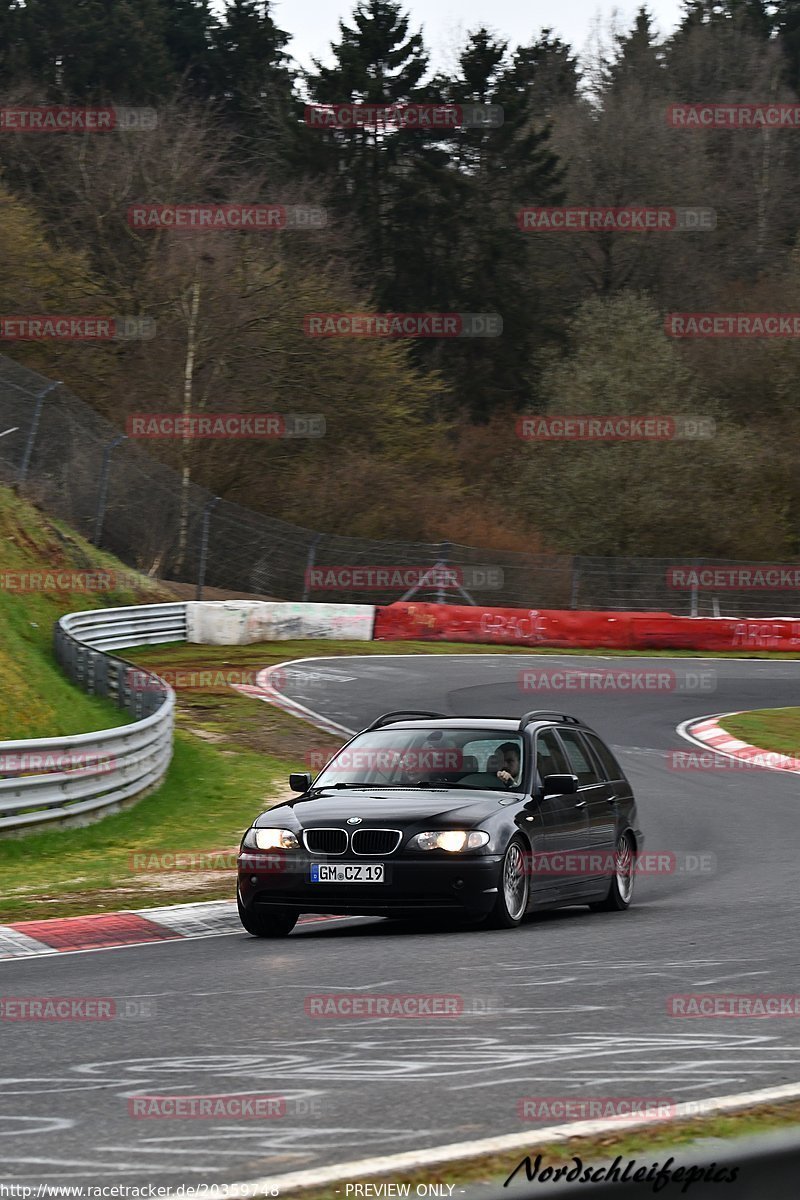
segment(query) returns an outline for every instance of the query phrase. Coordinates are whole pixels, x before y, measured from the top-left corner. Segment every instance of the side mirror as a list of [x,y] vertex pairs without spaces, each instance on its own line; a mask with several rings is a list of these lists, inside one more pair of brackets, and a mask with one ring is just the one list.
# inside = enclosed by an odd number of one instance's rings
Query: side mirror
[[544,796],[553,796],[573,794],[577,792],[579,782],[577,776],[570,774],[552,774],[545,777],[543,782]]
[[289,786],[293,791],[301,793],[306,792],[310,787],[312,782],[312,778],[311,774],[307,772],[301,773],[291,773],[289,777]]

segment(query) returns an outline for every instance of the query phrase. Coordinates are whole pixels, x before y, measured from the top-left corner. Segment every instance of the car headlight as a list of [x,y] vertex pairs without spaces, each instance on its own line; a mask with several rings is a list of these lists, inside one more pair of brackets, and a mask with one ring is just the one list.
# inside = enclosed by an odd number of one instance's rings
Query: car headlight
[[241,845],[241,850],[260,850],[264,851],[277,850],[294,850],[299,848],[299,843],[297,838],[291,830],[278,828],[263,828],[253,827],[248,830],[243,839]]
[[484,831],[446,830],[419,833],[412,838],[409,844],[409,848],[424,850],[440,849],[455,853],[479,848],[488,844],[490,838],[488,833]]

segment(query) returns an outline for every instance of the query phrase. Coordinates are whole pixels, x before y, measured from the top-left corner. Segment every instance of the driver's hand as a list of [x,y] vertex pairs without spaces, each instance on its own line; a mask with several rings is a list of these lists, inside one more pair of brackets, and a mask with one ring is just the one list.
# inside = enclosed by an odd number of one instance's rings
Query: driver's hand
[[504,770],[500,770],[496,773],[498,778],[499,779],[507,784],[514,782],[514,778],[508,771]]

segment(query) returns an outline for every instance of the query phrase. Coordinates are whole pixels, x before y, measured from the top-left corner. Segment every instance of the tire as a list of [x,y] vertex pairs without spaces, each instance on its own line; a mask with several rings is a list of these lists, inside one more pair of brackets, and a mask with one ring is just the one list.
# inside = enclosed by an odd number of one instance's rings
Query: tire
[[276,909],[268,912],[258,913],[244,909],[238,896],[237,903],[240,921],[247,932],[255,937],[266,938],[280,938],[285,937],[293,930],[299,915],[298,911],[287,909]]
[[497,898],[493,909],[488,918],[488,924],[495,928],[509,929],[518,927],[521,923],[526,911],[530,893],[530,878],[525,865],[526,845],[522,838],[514,837],[508,845],[501,865]]
[[589,903],[590,910],[598,912],[618,912],[627,910],[631,905],[635,875],[635,847],[630,833],[624,833],[619,836],[615,849],[615,872],[612,877],[607,896],[603,900]]

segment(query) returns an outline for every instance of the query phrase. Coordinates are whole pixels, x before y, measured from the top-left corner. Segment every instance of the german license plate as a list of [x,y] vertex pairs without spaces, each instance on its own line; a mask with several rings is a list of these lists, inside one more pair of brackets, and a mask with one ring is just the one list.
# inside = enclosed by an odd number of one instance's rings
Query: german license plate
[[385,863],[337,864],[311,864],[310,882],[323,883],[385,883]]

